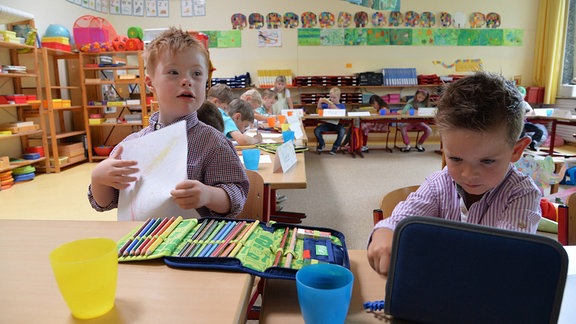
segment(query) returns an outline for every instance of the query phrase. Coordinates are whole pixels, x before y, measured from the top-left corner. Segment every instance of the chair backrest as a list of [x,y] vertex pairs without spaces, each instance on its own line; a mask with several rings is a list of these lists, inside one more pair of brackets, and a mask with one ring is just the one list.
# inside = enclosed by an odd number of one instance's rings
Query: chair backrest
[[237,217],[243,219],[255,219],[263,221],[264,199],[264,181],[262,177],[258,172],[250,170],[246,170],[250,185],[246,203],[242,211]]
[[[390,216],[393,210],[398,203],[405,200],[409,194],[415,191],[419,188],[419,185],[414,185],[412,186],[404,187],[396,189],[384,195],[381,202],[380,208],[382,211],[382,219],[386,218]],[[381,219],[374,219],[375,223]]]

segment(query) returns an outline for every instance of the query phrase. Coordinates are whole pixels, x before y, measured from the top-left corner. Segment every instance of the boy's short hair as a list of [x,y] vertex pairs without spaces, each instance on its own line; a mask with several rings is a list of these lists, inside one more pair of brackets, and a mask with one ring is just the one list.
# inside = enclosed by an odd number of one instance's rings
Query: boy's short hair
[[225,104],[229,104],[234,98],[234,95],[232,89],[227,85],[222,83],[218,83],[213,86],[208,90],[207,94],[207,98],[215,98],[219,100],[221,102]]
[[332,87],[329,91],[330,94],[333,94],[339,96],[341,95],[341,91],[339,87]]
[[264,99],[268,99],[272,98],[277,100],[278,98],[278,94],[275,92],[269,89],[264,89],[262,93],[262,98]]
[[240,96],[240,99],[247,101],[255,106],[262,106],[262,97],[260,93],[257,89],[250,89],[246,91]]
[[241,99],[235,99],[231,101],[228,107],[228,114],[231,118],[235,113],[240,113],[241,119],[243,121],[248,121],[252,122],[254,119],[254,111],[252,107],[248,101]]
[[209,101],[205,101],[202,105],[197,111],[198,119],[208,125],[213,127],[222,133],[224,130],[224,123],[222,115],[215,104]]
[[161,55],[165,53],[172,56],[176,53],[192,48],[196,49],[202,53],[206,61],[206,76],[208,77],[211,69],[210,56],[208,51],[204,45],[196,38],[189,33],[178,28],[170,27],[169,29],[163,32],[157,37],[149,43],[144,52],[143,56],[148,75],[154,73],[154,70],[157,65]]
[[505,127],[507,131],[507,140],[512,146],[519,140],[524,124],[524,110],[521,104],[522,97],[514,83],[497,74],[486,72],[479,72],[458,80],[450,84],[445,88],[437,105],[436,122],[440,131],[452,129],[466,129],[481,132],[486,132],[501,127]]

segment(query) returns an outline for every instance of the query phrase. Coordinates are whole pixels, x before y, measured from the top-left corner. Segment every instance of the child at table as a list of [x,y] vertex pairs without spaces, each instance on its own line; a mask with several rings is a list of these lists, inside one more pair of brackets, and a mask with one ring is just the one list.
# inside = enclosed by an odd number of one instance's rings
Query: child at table
[[209,89],[207,95],[207,100],[215,104],[217,107],[226,111],[230,102],[234,99],[234,95],[232,90],[229,86],[225,84],[220,83],[216,84]]
[[[369,150],[367,144],[368,136],[369,132],[383,132],[388,130],[388,126],[387,124],[372,122],[365,122],[361,124],[363,136],[363,144],[360,151],[365,152]],[[386,102],[378,95],[372,95],[369,99],[369,103],[376,111],[380,115],[384,115],[388,113],[388,106]]]
[[[322,135],[323,132],[337,132],[337,138],[328,154],[335,155],[342,142],[346,132],[345,128],[339,124],[339,119],[330,119],[328,120],[321,120],[319,125],[313,131],[318,142],[317,153],[320,154],[323,150],[325,146],[325,142]],[[337,87],[332,87],[329,92],[329,98],[320,98],[317,103],[317,110],[330,109],[346,109],[346,106],[342,103],[340,103],[341,90]]]
[[268,117],[277,117],[273,112],[273,106],[277,101],[278,96],[276,92],[268,89],[264,89],[262,93],[262,105],[254,110],[254,116],[256,120],[261,121],[267,121]]
[[[423,133],[419,138],[415,148],[420,152],[424,152],[425,150],[423,144],[427,138],[431,135],[432,130],[426,123],[420,122],[418,123],[401,123],[397,125],[400,129],[403,141],[406,147],[401,148],[402,152],[409,152],[411,149],[409,136],[407,131],[422,131]],[[418,89],[415,94],[414,97],[409,100],[400,113],[403,114],[409,114],[411,109],[415,111],[420,107],[429,107],[429,91],[422,89]]]
[[254,110],[262,106],[263,99],[258,89],[250,89],[246,91],[240,96],[240,99],[244,100],[250,103],[250,104]]
[[522,99],[514,84],[499,75],[482,72],[463,78],[449,85],[440,100],[436,116],[436,124],[439,128],[447,167],[430,175],[415,193],[410,194],[404,202],[400,202],[389,216],[376,224],[371,235],[367,253],[369,262],[373,269],[380,274],[386,274],[388,270],[394,229],[402,219],[412,216],[428,216],[516,231],[535,233],[541,216],[540,202],[541,194],[538,188],[530,177],[523,174],[515,168],[513,163],[519,160],[524,150],[530,143],[530,137],[521,137],[524,118],[524,111],[521,105]]
[[228,105],[228,111],[225,111],[219,108],[224,121],[224,133],[226,137],[237,142],[237,144],[243,146],[256,144],[262,142],[262,135],[258,133],[252,137],[244,133],[253,124],[254,118],[254,112],[252,107],[249,102],[241,99],[235,99]]
[[198,119],[208,125],[213,127],[222,133],[224,130],[224,123],[222,115],[215,104],[209,101],[205,101],[201,107],[197,110]]
[[[234,147],[222,133],[198,120],[197,111],[205,100],[210,58],[209,53],[202,43],[185,31],[172,27],[160,35],[147,46],[144,55],[146,70],[145,83],[150,90],[154,92],[158,100],[159,110],[151,115],[149,126],[126,137],[121,143],[141,137],[180,121],[186,122],[188,150],[187,157],[187,179],[175,184],[170,193],[173,203],[186,210],[190,210],[190,215],[181,215],[186,217],[203,216],[222,216],[233,217],[241,212],[246,200],[249,184],[244,168],[239,160]],[[118,206],[119,190],[129,187],[130,183],[137,181],[138,161],[122,159],[122,146],[118,144],[106,160],[101,162],[93,169],[88,194],[89,200],[93,208],[99,211],[109,210]]]
[[290,90],[286,88],[286,76],[277,76],[274,83],[274,87],[270,89],[277,94],[277,102],[273,106],[272,113],[275,115],[280,115],[283,109],[294,109],[293,100],[292,102]]

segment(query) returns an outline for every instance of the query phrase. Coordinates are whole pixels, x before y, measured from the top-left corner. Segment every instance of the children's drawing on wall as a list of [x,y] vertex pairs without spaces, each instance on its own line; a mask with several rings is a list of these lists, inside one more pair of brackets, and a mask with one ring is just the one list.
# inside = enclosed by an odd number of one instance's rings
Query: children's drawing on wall
[[422,14],[420,16],[420,24],[419,22],[420,27],[428,28],[433,27],[435,26],[436,22],[435,16],[432,12],[426,11],[427,12],[422,12]]
[[134,0],[133,3],[133,15],[136,16],[144,16],[144,1],[142,0]]
[[366,45],[367,42],[367,38],[366,29],[359,28],[357,29],[344,29],[344,45],[349,46],[353,46]]
[[116,15],[121,13],[120,4],[120,0],[110,0],[109,13],[112,14],[116,14]]
[[281,47],[282,45],[282,34],[281,30],[259,30],[258,33],[258,37],[257,46],[260,47]]
[[282,24],[282,15],[279,15],[281,14],[274,12],[270,12],[272,13],[268,13],[266,17],[267,24],[267,28],[270,29],[276,29],[281,28]]
[[299,23],[299,17],[296,13],[292,12],[286,12],[283,17],[284,28],[289,29],[293,29],[298,27]]
[[351,26],[352,20],[352,16],[351,14],[347,12],[341,11],[338,16],[338,20],[337,24],[339,28],[347,28]]
[[252,29],[259,29],[263,27],[264,25],[264,16],[259,13],[251,13],[249,16],[249,28]]
[[298,29],[298,45],[301,46],[319,46],[320,44],[320,33],[321,29],[311,28],[307,28],[305,29]]
[[335,18],[333,14],[329,12],[321,12],[321,13],[318,20],[319,20],[319,24],[321,28],[330,28],[334,26],[335,24]]
[[157,0],[157,4],[158,14],[159,17],[169,17],[169,1],[167,0]]
[[443,61],[436,60],[432,62],[435,66],[439,64],[443,67],[448,69],[455,68],[455,72],[474,72],[483,70],[483,64],[481,59],[458,59],[452,63],[447,63]]
[[413,41],[413,45],[434,45],[434,33],[432,29],[430,28],[420,28],[422,29],[417,29],[412,33]]
[[378,10],[399,10],[400,6],[400,0],[344,0],[353,4],[359,5],[373,9]]
[[500,19],[500,15],[497,13],[491,12],[486,15],[486,27],[489,28],[498,28],[500,25],[501,24]]
[[247,27],[247,22],[246,17],[244,14],[238,13],[236,13],[232,15],[231,18],[232,29],[239,29],[241,30]]
[[317,24],[317,17],[315,13],[311,12],[304,12],[303,14],[302,12],[301,18],[302,28],[314,28]]
[[372,25],[375,27],[385,27],[387,24],[387,20],[385,16],[382,12],[376,12],[372,14]]
[[419,25],[420,21],[420,14],[414,11],[408,11],[405,13],[405,17],[404,19],[406,28],[407,27],[414,27]]
[[475,12],[471,14],[469,19],[470,27],[473,28],[482,28],[485,24],[485,16],[483,13],[479,12]]
[[322,29],[320,33],[320,41],[321,45],[326,46],[335,46],[344,45],[344,30],[342,29]]
[[132,15],[132,1],[126,0],[121,0],[121,14],[124,15]]
[[157,11],[157,4],[155,0],[146,0],[146,16],[148,17],[152,17],[157,16],[158,12]]

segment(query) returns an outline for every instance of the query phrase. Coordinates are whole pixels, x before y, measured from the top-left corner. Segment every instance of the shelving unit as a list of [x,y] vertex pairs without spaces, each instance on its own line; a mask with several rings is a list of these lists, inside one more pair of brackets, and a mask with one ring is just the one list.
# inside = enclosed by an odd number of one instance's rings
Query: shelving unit
[[[47,132],[50,149],[50,155],[53,161],[50,165],[50,170],[58,173],[64,167],[87,160],[84,150],[84,138],[86,134],[86,123],[84,119],[83,107],[81,103],[82,97],[82,88],[80,84],[79,54],[71,52],[45,48],[40,49],[42,60],[44,93],[43,97],[45,101],[44,108],[47,112],[47,124],[45,128]],[[66,73],[59,71],[64,64]]]
[[[139,130],[148,125],[149,111],[150,107],[146,103],[146,88],[144,80],[145,72],[142,51],[126,51],[123,52],[80,53],[80,78],[83,90],[82,102],[87,136],[88,158],[90,162],[105,159],[107,156],[97,156],[93,151],[93,147],[103,145],[114,145],[131,133]],[[135,121],[128,122],[124,120],[127,114],[133,115],[140,113],[140,118]],[[111,65],[103,65],[102,57],[112,57]],[[102,118],[90,118],[100,114]]]
[[[19,159],[15,161],[11,161],[8,167],[1,167],[0,172],[14,169],[18,167],[29,165],[42,166],[42,164],[47,171],[49,166],[49,153],[46,133],[44,128],[46,115],[40,104],[17,103],[19,104],[0,104],[0,123],[7,123],[19,121],[24,121],[26,116],[33,114],[37,115],[39,119],[39,129],[14,133],[10,135],[0,135],[0,142],[3,142],[2,147],[6,148],[10,140],[20,140],[20,154],[26,153],[27,148],[32,146],[30,143],[33,138],[37,138],[44,151],[44,156],[34,160],[29,160]],[[41,85],[39,73],[39,58],[38,49],[34,46],[29,46],[10,42],[0,41],[0,50],[4,50],[8,51],[9,60],[8,64],[16,66],[25,65],[27,68],[26,73],[0,73],[0,86],[7,85],[8,81],[12,83],[12,91],[16,94],[35,95],[37,100],[41,100],[42,96]],[[9,27],[15,25],[29,25],[34,27],[34,20],[26,20],[9,24]],[[7,155],[9,152],[4,153],[0,149],[0,155]],[[26,50],[26,53],[19,53],[20,50]]]

